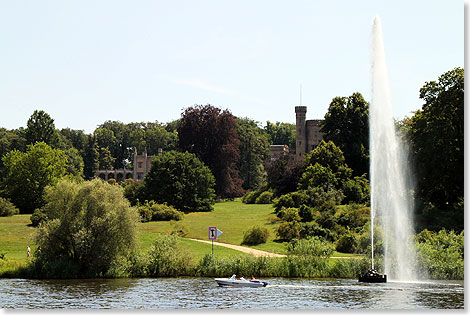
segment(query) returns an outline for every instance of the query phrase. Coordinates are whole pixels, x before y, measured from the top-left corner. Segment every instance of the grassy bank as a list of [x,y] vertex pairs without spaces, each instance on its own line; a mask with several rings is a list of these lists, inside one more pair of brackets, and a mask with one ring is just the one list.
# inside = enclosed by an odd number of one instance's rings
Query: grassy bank
[[[215,226],[224,232],[218,241],[231,244],[240,245],[246,230],[253,226],[258,225],[268,228],[270,234],[266,243],[250,247],[266,251],[285,254],[287,249],[284,244],[275,241],[276,231],[279,223],[268,220],[272,212],[272,205],[248,205],[238,201],[216,203],[214,211],[210,212],[191,213],[186,215],[183,220],[176,222],[163,221],[142,223],[138,223],[138,236],[140,253],[143,254],[148,252],[160,232],[166,234],[181,228],[187,232],[186,238],[179,238],[178,243],[191,253],[192,261],[187,263],[195,267],[202,263],[204,257],[212,252],[211,245],[190,240],[188,238],[208,240],[208,226]],[[7,276],[13,276],[21,273],[21,268],[27,265],[26,249],[29,245],[34,253],[33,236],[36,229],[30,226],[30,215],[16,215],[11,217],[0,217],[0,254],[4,254],[6,259],[0,260],[0,275]],[[219,246],[214,246],[214,257],[208,270],[230,271],[228,265],[234,264],[236,270],[240,270],[241,266],[255,265],[258,260],[242,252]],[[269,260],[270,270],[269,275],[277,274],[282,275],[287,273],[279,271],[279,260]],[[189,275],[209,275],[211,272],[198,268],[185,272]],[[350,256],[335,252],[334,256]],[[331,261],[329,266],[333,266],[336,262]],[[262,264],[268,264],[264,260]]]
[[[253,247],[259,249],[281,253],[286,252],[283,244],[274,242],[276,224],[272,224],[266,220],[272,211],[271,205],[246,205],[239,201],[217,203],[213,212],[193,213],[186,215],[182,221],[176,222],[176,225],[181,226],[188,232],[187,237],[208,240],[208,226],[216,226],[224,232],[219,241],[240,246],[245,230],[254,225],[263,225],[269,227],[271,234],[267,243]],[[34,253],[33,235],[36,229],[30,226],[30,214],[0,217],[0,255],[3,254],[6,259],[0,260],[0,274],[11,274],[14,270],[26,265],[27,258],[26,253],[27,246],[31,247]],[[144,253],[149,250],[158,233],[169,233],[177,228],[174,222],[163,221],[159,222],[138,223],[138,236],[140,252]],[[211,245],[182,238],[180,241],[183,247],[188,249],[191,253],[195,264],[211,251]],[[243,257],[249,255],[238,251],[214,245],[214,254],[215,258],[234,257]]]
[[[277,228],[280,223],[270,223],[269,218],[273,211],[272,205],[267,204],[259,205],[254,204],[250,205],[237,201],[222,202],[215,204],[213,212],[199,212],[186,214],[181,221],[176,222],[177,225],[184,226],[188,233],[185,237],[206,240],[208,240],[208,226],[216,226],[223,233],[217,241],[236,245],[240,245],[243,239],[244,232],[253,226],[259,225],[265,227],[271,232],[266,243],[253,246],[248,246],[257,249],[277,253],[285,254],[286,250],[284,244],[275,242]],[[153,233],[168,233],[175,229],[174,224],[167,221],[162,221],[158,222],[149,222],[139,224],[139,231],[143,231]]]

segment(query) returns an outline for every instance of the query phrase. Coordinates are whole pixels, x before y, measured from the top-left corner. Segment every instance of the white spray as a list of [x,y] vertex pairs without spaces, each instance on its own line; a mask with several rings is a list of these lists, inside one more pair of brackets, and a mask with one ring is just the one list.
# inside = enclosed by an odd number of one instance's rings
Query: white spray
[[376,16],[373,23],[371,68],[372,82],[372,98],[369,115],[370,133],[370,173],[371,195],[371,229],[372,249],[373,245],[374,217],[383,229],[384,235],[383,243],[384,247],[384,272],[390,280],[407,281],[416,280],[415,255],[412,222],[413,203],[410,193],[410,173],[406,156],[406,149],[397,137],[393,118],[392,107],[385,56],[380,18]]

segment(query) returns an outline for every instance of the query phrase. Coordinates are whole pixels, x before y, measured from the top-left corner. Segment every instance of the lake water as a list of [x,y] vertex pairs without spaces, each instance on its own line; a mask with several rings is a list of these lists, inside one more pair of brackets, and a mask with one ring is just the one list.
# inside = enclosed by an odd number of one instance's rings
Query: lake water
[[425,283],[402,283],[368,284],[360,283],[356,280],[332,279],[327,280],[297,279],[285,279],[281,278],[261,279],[269,282],[269,286],[262,288],[236,288],[218,287],[212,278],[145,278],[141,279],[45,280],[0,279],[0,308],[13,309],[161,309],[314,309],[455,309],[464,308],[464,281],[432,281]]

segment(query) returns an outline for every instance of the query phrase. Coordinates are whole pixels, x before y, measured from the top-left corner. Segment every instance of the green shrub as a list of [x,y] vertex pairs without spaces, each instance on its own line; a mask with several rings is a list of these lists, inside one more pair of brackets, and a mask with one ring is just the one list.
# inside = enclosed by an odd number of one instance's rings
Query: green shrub
[[181,237],[185,237],[188,233],[188,230],[186,226],[183,224],[179,224],[177,223],[173,220],[171,220],[170,224],[172,228],[172,232],[171,230],[170,234],[173,235]]
[[336,211],[336,207],[335,203],[331,201],[328,201],[318,208],[319,214],[316,220],[323,228],[326,228],[332,230],[335,226],[337,222],[337,219],[335,215]]
[[243,203],[248,204],[254,204],[261,193],[260,191],[256,190],[254,191],[252,191],[245,194],[242,200]]
[[418,263],[424,270],[432,279],[464,279],[464,232],[457,233],[443,229],[438,232],[433,232],[426,230],[424,230],[416,236],[416,242]]
[[115,185],[117,183],[116,180],[117,179],[111,178],[106,181],[111,185]]
[[314,221],[310,222],[301,223],[300,238],[306,238],[316,236],[324,239],[330,241],[334,241],[335,237],[334,233],[328,229],[326,229],[320,226],[317,222]]
[[187,249],[180,245],[176,236],[159,234],[151,248],[148,255],[149,259],[147,268],[149,276],[160,277],[186,275],[188,271],[192,267],[190,263],[193,259],[192,254]]
[[341,204],[342,200],[344,199],[344,195],[342,191],[335,188],[331,185],[325,185],[327,186],[314,187],[310,187],[307,193],[305,204],[306,204],[312,207],[318,207],[327,202],[331,202],[335,204]]
[[145,185],[143,181],[141,180],[126,179],[122,185],[123,185],[124,189],[124,195],[129,201],[133,206],[137,205],[147,199],[146,196]]
[[137,232],[136,228],[138,217],[137,212],[122,195],[122,189],[117,186],[112,186],[99,179],[78,183],[62,180],[55,186],[46,188],[45,195],[46,205],[42,208],[48,219],[45,223],[41,225],[35,239],[36,244],[41,250],[35,252],[32,267],[34,276],[43,277],[98,277],[106,275],[115,260],[128,257],[134,253],[137,247]]
[[293,222],[284,222],[280,224],[277,230],[277,235],[280,240],[290,241],[290,240],[294,239],[298,239],[300,236],[301,227],[300,223],[296,221],[291,221]]
[[12,203],[7,199],[0,197],[0,217],[12,216],[18,214],[19,214],[19,209]]
[[[357,242],[356,253],[365,254],[369,256],[371,255],[371,241],[370,224],[368,221],[363,227],[357,237]],[[376,224],[374,227],[374,254],[379,256],[383,255],[384,251],[383,244],[383,231],[382,227]]]
[[280,219],[287,222],[298,221],[302,220],[301,219],[299,215],[299,212],[297,208],[284,208],[277,214]]
[[305,204],[307,200],[307,196],[305,192],[306,191],[296,191],[281,196],[278,198],[274,200],[274,204],[273,205],[275,209],[275,213],[278,213],[283,208],[298,208],[303,204]]
[[153,201],[143,203],[145,204],[139,206],[138,209],[141,218],[141,222],[156,221],[168,221],[173,220],[178,221],[182,219],[184,215],[182,212],[177,210],[173,207],[166,204],[158,204]]
[[141,219],[141,222],[148,222],[152,220],[153,212],[151,208],[151,206],[149,206],[147,201],[146,200],[146,204],[138,206],[137,208]]
[[43,222],[47,221],[47,219],[48,219],[46,214],[42,209],[38,208],[39,209],[35,209],[33,213],[30,217],[31,222],[33,227],[37,227]]
[[314,237],[306,239],[294,239],[288,244],[287,249],[289,259],[294,265],[296,269],[296,276],[303,276],[324,277],[328,275],[328,259],[334,251],[332,244],[329,242],[324,241],[317,237]]
[[[352,258],[350,259],[335,259],[330,266],[329,271],[329,276],[335,278],[352,278],[356,279],[366,271],[370,269],[370,263],[367,259],[361,258]],[[374,268],[378,269],[376,262]]]
[[318,237],[312,237],[304,239],[294,239],[288,244],[287,249],[288,255],[292,255],[297,257],[301,256],[306,257],[304,256],[309,256],[326,258],[330,257],[334,250],[333,245],[329,242],[325,241]]
[[262,243],[266,243],[267,240],[269,236],[269,230],[266,228],[258,226],[253,226],[255,227],[252,227],[244,233],[242,244],[253,245],[261,244]]
[[299,208],[298,213],[302,219],[303,222],[309,222],[313,220],[314,220],[315,215],[315,211],[314,208],[309,207],[305,205],[301,205]]
[[336,245],[336,249],[338,252],[347,253],[354,253],[358,244],[357,238],[356,234],[349,231],[347,233],[340,236],[338,240]]
[[151,208],[153,213],[152,216],[152,221],[168,221],[173,220],[178,221],[182,219],[184,215],[183,212],[177,210],[173,207],[166,204],[167,203],[161,204],[159,204],[155,203]]
[[256,199],[255,203],[258,204],[268,204],[272,203],[273,195],[273,193],[269,191],[264,191],[266,192],[261,193]]
[[344,199],[344,203],[349,203],[353,202],[360,203],[369,203],[370,190],[369,183],[365,173],[360,177],[354,177],[354,179],[348,179],[343,185],[342,189],[345,197]]
[[370,221],[370,207],[363,207],[360,205],[355,204],[351,204],[338,210],[336,214],[337,218],[337,223],[343,226],[348,227],[358,232],[366,223]]

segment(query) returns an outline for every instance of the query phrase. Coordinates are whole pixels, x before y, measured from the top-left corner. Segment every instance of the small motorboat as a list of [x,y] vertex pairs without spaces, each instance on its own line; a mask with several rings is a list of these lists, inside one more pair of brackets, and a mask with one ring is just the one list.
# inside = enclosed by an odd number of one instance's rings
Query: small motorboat
[[257,279],[247,280],[242,277],[238,279],[237,279],[235,275],[231,275],[233,276],[229,278],[215,278],[215,280],[219,286],[223,286],[244,287],[265,287],[269,284],[267,282],[258,280]]
[[372,269],[368,271],[364,274],[365,275],[359,276],[359,282],[374,283],[386,283],[387,281],[387,277],[388,276],[379,274],[376,270]]

